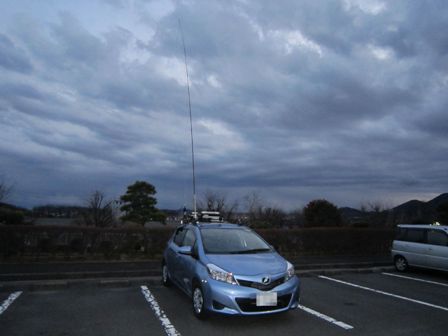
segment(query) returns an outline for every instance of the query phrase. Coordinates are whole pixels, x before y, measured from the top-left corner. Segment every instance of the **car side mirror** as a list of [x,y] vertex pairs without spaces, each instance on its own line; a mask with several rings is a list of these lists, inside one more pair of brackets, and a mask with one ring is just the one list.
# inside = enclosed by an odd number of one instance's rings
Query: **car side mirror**
[[178,251],[180,254],[187,255],[192,255],[192,247],[190,246],[184,246],[180,247]]

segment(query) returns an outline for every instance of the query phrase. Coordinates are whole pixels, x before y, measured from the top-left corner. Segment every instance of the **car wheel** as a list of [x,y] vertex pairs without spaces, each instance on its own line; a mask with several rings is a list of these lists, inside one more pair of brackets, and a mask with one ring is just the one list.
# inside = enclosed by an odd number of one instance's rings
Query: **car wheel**
[[200,286],[196,285],[193,287],[192,300],[192,306],[194,314],[197,318],[202,319],[206,318],[207,314],[206,310],[204,306],[204,301],[205,301],[202,289]]
[[404,257],[400,256],[397,256],[395,259],[395,267],[397,271],[402,272],[406,271],[408,269],[408,265],[407,261]]
[[167,265],[164,263],[162,266],[162,285],[166,287],[169,287],[171,284],[171,280],[169,276]]

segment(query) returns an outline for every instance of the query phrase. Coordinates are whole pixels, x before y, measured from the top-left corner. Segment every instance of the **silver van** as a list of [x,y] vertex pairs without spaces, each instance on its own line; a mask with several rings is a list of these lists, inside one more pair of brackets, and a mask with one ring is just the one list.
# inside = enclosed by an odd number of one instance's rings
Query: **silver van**
[[392,247],[392,255],[395,266],[398,271],[403,272],[410,266],[414,266],[441,270],[448,271],[448,226],[434,225],[406,225],[398,225]]

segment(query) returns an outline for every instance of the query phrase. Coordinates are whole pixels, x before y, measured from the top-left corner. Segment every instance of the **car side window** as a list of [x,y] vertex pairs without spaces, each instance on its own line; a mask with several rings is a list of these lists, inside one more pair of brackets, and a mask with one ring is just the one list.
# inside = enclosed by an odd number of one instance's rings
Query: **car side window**
[[448,238],[447,234],[439,230],[429,230],[427,233],[427,238],[428,244],[435,245],[447,246],[448,244]]
[[194,233],[193,230],[187,230],[185,237],[183,241],[182,246],[188,246],[192,247],[195,244],[196,238]]
[[185,236],[187,230],[184,229],[184,228],[178,228],[176,232],[173,241],[176,245],[181,246]]

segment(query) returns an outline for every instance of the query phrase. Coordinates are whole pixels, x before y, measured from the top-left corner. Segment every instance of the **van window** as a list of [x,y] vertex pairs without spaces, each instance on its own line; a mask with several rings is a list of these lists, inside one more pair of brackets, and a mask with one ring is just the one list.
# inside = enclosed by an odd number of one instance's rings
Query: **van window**
[[425,243],[425,231],[424,229],[420,229],[406,228],[406,232],[402,240],[410,242],[423,243]]
[[429,230],[427,233],[427,238],[428,244],[436,245],[447,246],[448,244],[448,238],[447,234],[439,230]]
[[425,242],[425,230],[419,229],[407,229],[407,233],[406,240],[410,242],[423,243]]
[[404,241],[406,240],[406,237],[407,229],[398,227],[395,232],[395,240],[399,240]]

